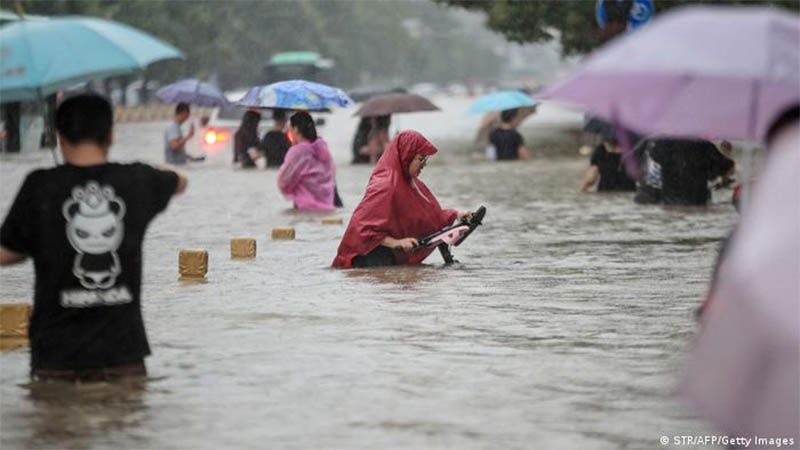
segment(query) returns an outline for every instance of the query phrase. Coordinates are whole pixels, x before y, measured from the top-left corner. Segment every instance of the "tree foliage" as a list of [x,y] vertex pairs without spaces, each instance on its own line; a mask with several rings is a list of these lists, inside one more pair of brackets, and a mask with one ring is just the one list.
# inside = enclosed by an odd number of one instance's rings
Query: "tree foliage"
[[[27,14],[58,15],[74,14],[97,16],[129,24],[159,37],[181,49],[187,56],[186,61],[161,63],[149,71],[150,76],[167,80],[183,77],[209,78],[215,74],[223,88],[252,85],[261,81],[262,66],[272,54],[283,51],[306,50],[315,51],[335,61],[336,66],[332,73],[332,82],[350,87],[361,82],[441,82],[459,78],[456,74],[487,78],[497,75],[501,62],[487,43],[475,39],[453,19],[453,11],[428,1],[300,0],[291,1],[257,0],[220,1],[216,0],[195,0],[190,2],[169,0],[21,0],[21,5]],[[410,34],[407,25],[409,21],[419,24],[420,33]]]
[[[624,24],[620,27],[613,23],[604,30],[600,29],[595,20],[595,0],[589,0],[528,0],[524,1],[506,0],[434,0],[438,2],[475,11],[482,11],[487,15],[487,27],[504,35],[508,40],[519,43],[545,42],[559,37],[564,55],[584,53],[598,46],[624,29]],[[770,4],[800,12],[800,0],[726,0],[713,3],[742,4]],[[674,7],[698,2],[694,0],[654,0],[657,14]]]

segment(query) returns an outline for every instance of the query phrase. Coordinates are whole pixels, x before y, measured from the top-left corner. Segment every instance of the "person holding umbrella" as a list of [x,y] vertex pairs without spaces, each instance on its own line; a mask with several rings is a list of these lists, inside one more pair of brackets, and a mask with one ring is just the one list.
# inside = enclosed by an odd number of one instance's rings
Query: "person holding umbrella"
[[266,85],[252,87],[236,104],[246,107],[272,109],[278,108],[295,111],[290,120],[290,139],[293,144],[287,153],[278,173],[278,186],[282,193],[294,202],[295,208],[309,210],[331,210],[342,205],[336,190],[334,163],[325,141],[318,136],[314,122],[308,111],[328,111],[331,107],[346,107],[353,102],[341,89],[305,80],[287,80]]
[[369,163],[369,157],[362,152],[362,149],[367,145],[369,133],[372,127],[372,120],[368,117],[361,117],[353,138],[352,147],[352,152],[353,156],[351,164],[364,164]]
[[506,160],[529,159],[529,151],[524,145],[524,139],[521,134],[517,131],[514,124],[517,120],[519,109],[514,108],[502,111],[500,115],[501,121],[501,125],[489,134],[489,141],[495,150],[495,159],[500,160]]
[[[622,154],[616,134],[616,130],[610,125],[604,128],[600,134],[603,140],[592,152],[590,160],[590,165],[581,184],[580,191],[584,193],[588,192],[593,186],[597,185],[597,192],[626,191],[636,191],[636,181],[627,174],[622,163]],[[628,131],[629,141],[636,142],[636,137]]]
[[174,165],[184,165],[189,161],[203,161],[205,157],[196,157],[188,155],[185,148],[186,144],[194,135],[194,124],[191,124],[186,135],[182,134],[181,125],[187,121],[191,115],[189,104],[185,103],[177,103],[175,110],[174,119],[167,128],[164,133],[165,149],[165,162]]
[[654,204],[706,206],[711,199],[711,192],[709,188],[709,182],[719,177],[731,176],[735,170],[735,162],[723,153],[711,142],[704,139],[690,139],[671,137],[656,136],[644,140],[634,153],[640,153],[645,166],[642,174],[634,201],[640,204]]
[[286,154],[291,146],[291,142],[284,131],[287,123],[287,111],[283,109],[277,108],[273,110],[273,126],[263,137],[261,143],[261,148],[267,160],[266,167],[279,167],[283,164]]
[[[549,88],[542,96],[579,105],[624,126],[655,135],[686,136],[712,136],[766,144],[769,153],[762,177],[753,190],[752,204],[747,189],[743,191],[741,222],[721,263],[717,282],[702,316],[702,327],[691,349],[684,377],[683,396],[724,434],[759,437],[752,447],[795,446],[800,442],[800,351],[800,287],[797,276],[800,271],[800,192],[797,187],[800,170],[800,25],[797,15],[772,7],[714,7],[697,5],[671,11],[638,32],[621,37],[594,53],[573,76]],[[747,151],[742,179],[749,182]]]
[[426,98],[415,94],[399,93],[392,93],[373,97],[364,103],[353,115],[363,117],[354,139],[354,163],[365,162],[376,163],[387,147],[390,141],[389,132],[392,114],[432,111],[439,111],[438,107]]
[[194,135],[194,125],[192,124],[187,135],[183,136],[180,127],[190,116],[190,105],[206,107],[223,107],[228,105],[228,101],[220,90],[214,85],[194,79],[184,79],[163,87],[156,92],[156,96],[163,101],[176,104],[175,119],[169,126],[165,132],[165,159],[167,163],[179,165],[185,164],[187,160],[194,161],[203,161],[205,157],[193,157],[186,154],[185,145]]
[[[501,91],[480,97],[473,102],[467,112],[474,114],[499,112],[500,126],[495,128],[493,115],[485,115],[481,129],[493,128],[489,133],[489,145],[486,150],[487,159],[507,160],[524,159],[529,158],[529,152],[524,146],[524,140],[521,135],[516,129],[523,120],[534,113],[539,102],[522,91],[511,90],[513,91]],[[479,132],[479,141],[481,136],[482,132]]]
[[234,135],[234,162],[239,162],[242,168],[256,168],[255,160],[261,157],[258,150],[259,144],[258,127],[261,117],[259,112],[252,110],[247,110],[243,116],[240,126]]
[[372,126],[367,136],[367,141],[365,146],[361,148],[361,154],[367,158],[372,165],[378,161],[390,142],[389,129],[391,122],[391,115],[386,115],[371,117]]

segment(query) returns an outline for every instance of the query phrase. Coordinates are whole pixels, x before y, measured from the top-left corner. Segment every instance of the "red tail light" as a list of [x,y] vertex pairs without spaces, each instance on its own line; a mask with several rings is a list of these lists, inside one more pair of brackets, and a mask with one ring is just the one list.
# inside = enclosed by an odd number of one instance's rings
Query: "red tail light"
[[207,130],[203,136],[203,140],[206,144],[211,145],[224,142],[230,138],[230,134],[227,130],[215,129],[212,128]]

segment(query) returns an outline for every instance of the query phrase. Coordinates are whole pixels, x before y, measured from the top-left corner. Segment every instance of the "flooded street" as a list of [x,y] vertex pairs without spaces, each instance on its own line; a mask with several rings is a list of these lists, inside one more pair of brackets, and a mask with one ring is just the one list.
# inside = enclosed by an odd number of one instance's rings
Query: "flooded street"
[[[557,157],[540,157],[521,163],[493,163],[469,158],[466,151],[479,118],[463,114],[470,99],[436,99],[443,112],[399,117],[399,126],[419,129],[441,148],[421,176],[445,207],[489,209],[483,226],[452,253],[461,263],[446,268],[436,252],[421,267],[342,271],[329,269],[345,225],[321,225],[321,215],[293,213],[276,188],[276,172],[231,170],[227,153],[186,169],[190,189],[150,225],[144,248],[143,312],[153,355],[146,360],[151,379],[144,385],[28,386],[28,350],[0,353],[2,448],[456,448],[658,448],[661,435],[709,434],[709,427],[691,416],[674,397],[685,352],[695,328],[694,312],[706,290],[719,243],[737,218],[728,191],[716,192],[713,206],[703,209],[636,206],[630,194],[580,195],[577,188],[589,159],[574,152]],[[356,125],[351,109],[333,113],[320,131],[334,151],[345,224],[362,195],[371,167],[350,167],[350,140]],[[119,125],[111,159],[162,163],[164,123]],[[25,174],[35,166],[53,164],[47,152],[30,152],[1,162],[0,212],[4,217]],[[31,301],[33,280],[32,264],[2,269],[2,301]],[[178,250],[197,247],[210,251],[207,283],[178,282]],[[545,107],[525,127],[526,137],[551,123],[575,122],[577,115]],[[258,257],[251,261],[230,260],[229,240],[240,235],[258,238]],[[273,241],[268,237],[273,226],[295,226],[295,241]]]

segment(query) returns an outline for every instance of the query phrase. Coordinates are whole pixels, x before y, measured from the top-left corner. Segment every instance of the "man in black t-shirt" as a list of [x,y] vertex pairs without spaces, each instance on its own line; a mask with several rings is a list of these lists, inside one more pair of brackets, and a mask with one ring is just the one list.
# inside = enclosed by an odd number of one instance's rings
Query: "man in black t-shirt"
[[629,177],[625,169],[622,159],[622,155],[616,138],[610,133],[604,133],[604,138],[602,143],[596,147],[592,153],[590,160],[590,167],[588,168],[581,186],[581,192],[588,192],[591,187],[597,183],[597,192],[622,191],[636,191],[636,186],[635,181]]
[[266,167],[280,167],[283,163],[286,154],[291,146],[291,143],[284,130],[286,128],[287,118],[286,110],[276,108],[273,112],[273,126],[263,137],[261,143],[261,149],[266,157]]
[[529,155],[528,151],[524,145],[524,140],[520,133],[515,129],[513,123],[519,111],[518,109],[510,109],[501,112],[501,126],[492,131],[489,136],[489,142],[494,148],[496,160],[506,160],[527,159]]
[[0,265],[14,264],[31,256],[35,270],[34,306],[29,329],[31,348],[31,373],[35,379],[104,380],[120,375],[145,374],[144,359],[150,352],[141,313],[140,296],[142,265],[142,243],[148,223],[167,206],[172,196],[185,191],[187,179],[173,171],[159,170],[140,163],[120,164],[108,162],[108,151],[112,141],[112,112],[110,103],[96,94],[83,94],[65,100],[58,108],[56,122],[61,149],[65,164],[54,168],[35,170],[26,177],[0,230]]

